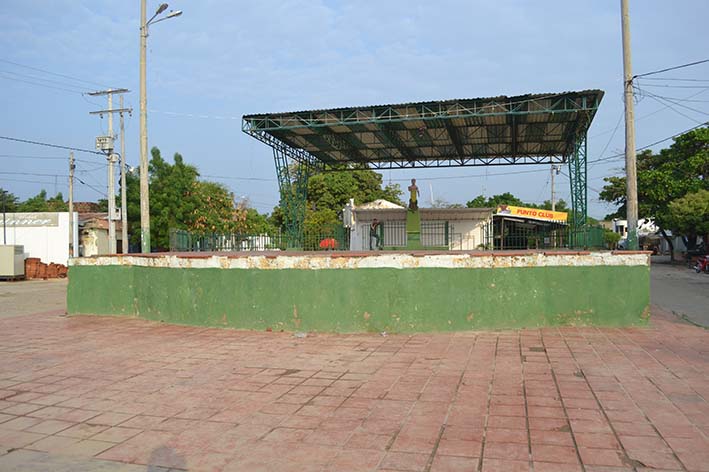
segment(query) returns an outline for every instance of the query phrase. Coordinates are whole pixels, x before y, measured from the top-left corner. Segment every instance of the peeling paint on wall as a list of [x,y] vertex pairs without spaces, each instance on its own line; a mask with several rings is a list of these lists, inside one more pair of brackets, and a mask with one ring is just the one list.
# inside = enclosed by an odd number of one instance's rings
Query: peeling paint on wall
[[360,253],[346,253],[342,256],[335,252],[326,254],[292,255],[282,253],[249,255],[214,255],[199,257],[179,255],[149,256],[138,255],[124,256],[105,256],[71,259],[70,266],[126,266],[180,268],[260,269],[265,270],[288,269],[318,270],[325,269],[394,268],[400,269],[413,268],[510,268],[535,267],[625,266],[648,266],[650,262],[650,253],[635,253],[587,252],[558,254],[551,252],[528,253],[524,254],[486,253],[473,253],[469,252],[436,254],[388,253],[382,254]]

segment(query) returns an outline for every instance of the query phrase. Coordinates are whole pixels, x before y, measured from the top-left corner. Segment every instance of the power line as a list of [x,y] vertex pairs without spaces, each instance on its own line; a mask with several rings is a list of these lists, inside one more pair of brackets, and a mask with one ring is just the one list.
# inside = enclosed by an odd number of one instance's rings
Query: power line
[[[654,142],[644,146],[636,149],[636,152],[641,151],[661,143],[677,137],[694,130],[709,125],[709,122],[705,122],[693,127],[663,139]],[[591,160],[587,162],[588,164],[603,161],[614,159],[619,157],[624,156],[624,153],[620,153],[605,158],[599,159]]]
[[98,151],[60,145],[48,143],[17,138],[4,136],[0,136],[0,139],[37,145],[55,148],[69,150],[94,154],[98,155],[105,156],[105,154]]
[[[0,154],[0,158],[21,159],[25,159],[48,160],[61,160],[65,161],[69,158],[65,157],[42,156],[26,155],[2,154]],[[75,159],[75,161],[80,162],[95,164],[97,162],[93,161],[81,159]]]
[[[666,106],[676,113],[696,123],[701,124],[701,121],[698,120],[680,111],[675,108],[670,104]],[[649,92],[643,92],[650,98],[661,104],[666,104],[667,101],[661,100],[655,95]],[[698,111],[680,104],[675,104],[684,108],[688,108],[693,111]],[[704,114],[706,113],[700,112],[698,112]]]
[[[55,185],[55,182],[44,181],[32,180],[20,179],[6,178],[2,178],[3,182],[7,181],[10,182],[14,182],[33,183],[51,185]],[[65,184],[60,184],[63,185],[67,185]]]
[[52,84],[78,89],[80,89],[76,91],[82,91],[86,88],[74,84],[45,78],[33,75],[19,73],[11,71],[5,70],[0,70],[0,72],[23,78],[23,79],[36,80],[43,82],[47,82]]
[[255,181],[259,181],[272,182],[277,180],[275,179],[251,177],[232,177],[226,176],[206,175],[200,175],[200,177],[209,178],[228,180],[234,180]]
[[90,188],[100,194],[100,195],[105,197],[108,198],[107,194],[102,191],[99,189],[98,189],[92,185],[85,182],[79,178],[75,176],[74,178],[80,183]]
[[709,62],[709,58],[704,60],[697,61],[690,63],[684,64],[663,69],[659,70],[636,75],[633,76],[633,79],[646,76],[653,75],[661,73],[688,67],[700,64]]
[[30,81],[21,79],[4,76],[0,74],[0,79],[11,80],[24,83],[43,87],[56,90],[65,91],[71,93],[77,94],[81,95],[81,92],[60,87]]
[[65,78],[79,82],[89,84],[98,85],[102,87],[110,88],[100,83],[90,81],[67,75],[53,72],[43,69],[31,66],[29,66],[15,62],[0,58],[0,62],[6,63],[32,70],[45,73],[51,75]]
[[696,82],[709,82],[709,79],[684,78],[661,78],[652,77],[648,78],[644,78],[644,80],[670,81],[675,81]]
[[600,155],[600,158],[603,158],[615,135],[622,121],[624,114],[622,111],[614,129],[609,139],[603,149]]
[[647,93],[653,98],[660,99],[669,102],[673,103],[673,104],[697,113],[709,116],[709,113],[684,105],[678,102],[677,100],[666,97],[664,97],[648,92]]
[[68,177],[68,175],[56,174],[41,173],[25,172],[4,171],[0,171],[0,174],[13,175],[25,175],[34,176],[55,177]]
[[682,85],[678,85],[656,84],[645,84],[646,87],[668,88],[672,88],[701,89],[705,89],[709,88],[709,85],[705,86]]

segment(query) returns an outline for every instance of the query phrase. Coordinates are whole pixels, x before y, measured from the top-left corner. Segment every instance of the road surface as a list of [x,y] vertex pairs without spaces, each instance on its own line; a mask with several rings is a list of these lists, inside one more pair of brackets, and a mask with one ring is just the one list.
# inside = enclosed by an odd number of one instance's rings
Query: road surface
[[35,280],[11,282],[0,282],[0,318],[29,314],[53,312],[62,313],[66,312],[66,297],[67,279],[49,279],[47,280]]
[[651,269],[651,303],[686,320],[709,329],[709,274],[697,273],[683,265],[670,265],[666,259],[653,257]]

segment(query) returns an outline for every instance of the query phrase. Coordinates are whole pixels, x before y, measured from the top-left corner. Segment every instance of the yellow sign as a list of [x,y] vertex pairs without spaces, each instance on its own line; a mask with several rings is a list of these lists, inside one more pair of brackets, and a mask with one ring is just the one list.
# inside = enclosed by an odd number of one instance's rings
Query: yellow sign
[[497,214],[502,215],[507,215],[540,220],[566,222],[568,217],[568,213],[541,209],[520,207],[505,205],[499,205],[497,209]]

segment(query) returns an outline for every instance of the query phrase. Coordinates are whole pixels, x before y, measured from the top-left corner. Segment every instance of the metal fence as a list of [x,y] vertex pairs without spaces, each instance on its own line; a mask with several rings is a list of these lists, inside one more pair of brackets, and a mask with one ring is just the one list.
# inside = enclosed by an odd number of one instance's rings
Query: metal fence
[[221,252],[254,251],[276,251],[290,249],[312,251],[343,250],[349,250],[349,230],[339,226],[330,228],[322,228],[318,231],[306,231],[300,240],[289,239],[286,234],[280,232],[260,234],[222,233],[198,233],[185,230],[171,229],[169,233],[170,239],[170,250],[177,252],[207,252],[214,251]]
[[[420,239],[423,247],[448,247],[452,242],[454,235],[449,233],[449,225],[447,221],[421,221]],[[389,220],[381,223],[377,233],[379,237],[379,246],[390,248],[394,247],[398,248],[407,246],[407,238],[406,221],[402,220]],[[371,237],[367,230],[362,236],[362,248],[374,248],[377,239]],[[462,241],[461,235],[457,235],[457,240]]]
[[486,244],[487,248],[495,250],[544,249],[600,249],[605,248],[604,235],[604,227],[586,226],[575,229],[564,224],[554,223],[545,226],[529,223],[500,219],[494,223],[491,240]]
[[[542,226],[498,221],[485,226],[482,241],[476,241],[472,236],[449,232],[449,222],[441,221],[430,221],[421,223],[421,243],[424,248],[446,248],[454,250],[596,249],[605,248],[603,227],[587,226],[575,230],[565,225]],[[276,251],[289,249],[311,251],[350,250],[350,230],[338,225],[304,233],[301,240],[290,240],[281,232],[264,234],[214,233],[197,233],[186,230],[170,229],[170,251],[182,252]],[[405,248],[407,244],[406,221],[385,221],[379,228],[379,246],[387,248]],[[377,242],[366,232],[363,236],[362,248],[370,248],[370,238],[373,249]]]

